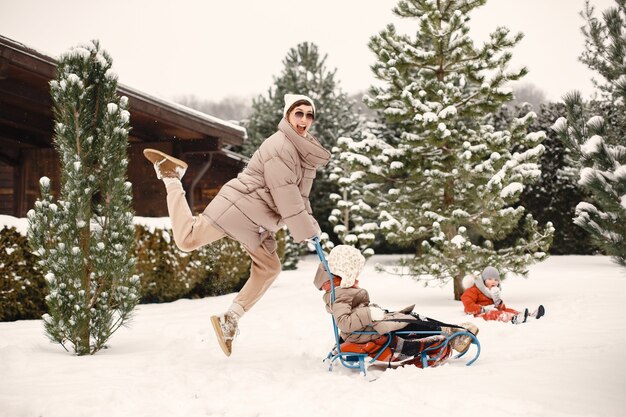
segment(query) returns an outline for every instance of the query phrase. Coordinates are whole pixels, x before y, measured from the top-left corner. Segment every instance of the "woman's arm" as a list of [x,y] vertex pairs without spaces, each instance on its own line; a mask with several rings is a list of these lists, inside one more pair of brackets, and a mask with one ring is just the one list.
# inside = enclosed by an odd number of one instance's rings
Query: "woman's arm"
[[297,184],[297,177],[294,171],[280,157],[275,157],[268,160],[264,166],[264,174],[266,184],[277,208],[279,214],[284,222],[287,226],[295,241],[300,242],[312,237],[318,234],[318,228],[317,224],[313,222],[310,214],[308,213]]

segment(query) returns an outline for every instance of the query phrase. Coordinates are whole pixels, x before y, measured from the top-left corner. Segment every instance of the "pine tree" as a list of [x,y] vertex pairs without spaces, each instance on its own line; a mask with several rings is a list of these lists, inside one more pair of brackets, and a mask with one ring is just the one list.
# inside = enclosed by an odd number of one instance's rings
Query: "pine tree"
[[304,42],[289,50],[283,62],[284,67],[280,76],[274,78],[274,84],[269,88],[266,96],[259,96],[253,100],[252,114],[246,124],[249,137],[243,149],[244,154],[251,156],[261,143],[277,130],[278,123],[283,118],[284,95],[288,93],[303,94],[309,96],[314,100],[316,108],[316,118],[310,132],[327,148],[332,147],[338,137],[351,133],[358,123],[358,119],[354,118],[351,111],[352,105],[345,93],[341,91],[335,78],[336,70],[329,70],[326,66],[327,55],[321,56],[315,44]]
[[58,201],[53,200],[50,181],[46,176],[40,180],[41,197],[29,213],[29,242],[36,253],[50,292],[46,299],[50,315],[44,315],[44,325],[49,338],[65,347],[68,343],[78,355],[93,354],[103,347],[112,334],[130,319],[132,311],[139,299],[139,278],[133,274],[135,260],[132,255],[134,239],[131,184],[126,181],[129,116],[127,98],[116,96],[117,76],[113,71],[111,57],[95,41],[71,49],[60,57],[56,79],[50,82],[55,123],[54,128],[54,144],[61,161],[61,191]]
[[626,60],[626,0],[616,0],[616,7],[608,9],[604,12],[601,20],[595,16],[595,9],[586,1],[585,8],[581,14],[586,24],[581,29],[585,39],[585,49],[580,57],[580,61],[599,74],[600,78],[591,78],[600,93],[599,98],[590,103],[593,114],[602,114],[604,120],[606,133],[604,139],[609,144],[623,144],[626,137],[626,113],[624,109],[623,96],[626,89]]
[[404,264],[416,279],[454,280],[454,298],[459,299],[462,292],[462,277],[468,273],[477,273],[489,263],[504,272],[526,274],[529,264],[544,259],[554,231],[550,223],[542,231],[531,215],[527,214],[524,222],[525,234],[511,245],[504,245],[500,242],[518,227],[518,223],[525,214],[524,206],[514,206],[526,184],[539,177],[540,171],[537,162],[544,149],[540,143],[546,135],[542,132],[527,133],[528,126],[537,116],[533,113],[514,119],[508,129],[500,131],[488,124],[488,115],[513,98],[505,83],[520,79],[527,70],[506,71],[512,55],[509,50],[522,39],[522,34],[511,36],[508,29],[499,27],[482,47],[476,48],[468,35],[469,12],[487,0],[400,0],[393,12],[400,17],[416,19],[419,30],[414,38],[397,33],[393,24],[371,39],[370,48],[378,58],[372,69],[383,86],[373,86],[365,102],[383,115],[394,137],[390,142],[396,151],[387,153],[393,158],[386,167],[387,189],[380,196],[381,228],[390,242],[413,247],[417,253]]
[[364,256],[368,257],[374,254],[372,247],[378,231],[377,218],[375,211],[368,201],[376,202],[377,191],[380,187],[380,165],[389,161],[384,152],[392,147],[378,138],[381,128],[377,123],[363,120],[361,125],[352,137],[342,137],[338,139],[337,144],[332,150],[334,156],[329,163],[329,180],[337,185],[339,189],[337,193],[330,193],[330,199],[336,205],[328,219],[334,226],[333,232],[337,235],[339,241],[343,244],[354,246],[361,250]]
[[579,59],[602,76],[600,80],[594,79],[594,83],[601,93],[599,99],[586,105],[578,91],[565,96],[566,117],[558,118],[553,127],[570,151],[580,171],[579,185],[590,194],[590,201],[577,204],[574,222],[590,234],[594,243],[619,264],[626,266],[626,174],[626,115],[626,0],[616,0],[617,7],[604,11],[602,20],[595,17],[594,9],[587,0],[582,15],[586,22],[582,29],[585,39],[585,50]]
[[[564,113],[564,106],[560,103],[547,103],[539,106],[537,118],[530,126],[530,132],[545,131],[547,136],[542,143],[546,149],[540,158],[541,176],[537,181],[528,185],[520,196],[518,204],[522,205],[540,224],[551,222],[555,228],[553,243],[550,248],[550,254],[591,254],[595,251],[586,232],[572,223],[571,219],[574,215],[576,203],[586,195],[577,187],[578,171],[572,164],[569,152],[557,135],[551,128],[555,119]],[[520,116],[527,110],[522,107],[511,108],[504,105],[496,115],[493,124],[497,129],[506,129],[515,116]],[[513,233],[507,240],[519,238],[519,233]]]
[[[340,88],[335,78],[336,70],[329,70],[326,66],[327,55],[321,56],[315,44],[304,42],[289,50],[283,62],[284,67],[280,76],[274,78],[274,85],[269,88],[266,96],[260,96],[253,100],[252,114],[246,124],[249,137],[242,151],[245,155],[252,155],[262,142],[277,130],[278,123],[283,118],[284,95],[288,93],[303,94],[313,98],[316,108],[315,120],[310,131],[321,143],[326,148],[330,150],[340,136],[350,136],[358,124],[359,119],[353,115],[352,103]],[[330,192],[337,192],[336,185],[327,180],[328,174],[327,170],[323,169],[318,173],[311,192],[311,203],[314,214],[323,232],[329,231],[331,227],[327,219],[333,207],[328,197]]]
[[607,132],[605,120],[600,116],[590,117],[582,98],[579,93],[575,92],[565,96],[566,116],[558,119],[553,127],[570,150],[580,167],[579,185],[590,193],[593,203],[581,202],[576,207],[574,223],[588,232],[594,243],[621,265],[626,266],[626,200],[626,147],[619,145],[608,145],[604,139]]

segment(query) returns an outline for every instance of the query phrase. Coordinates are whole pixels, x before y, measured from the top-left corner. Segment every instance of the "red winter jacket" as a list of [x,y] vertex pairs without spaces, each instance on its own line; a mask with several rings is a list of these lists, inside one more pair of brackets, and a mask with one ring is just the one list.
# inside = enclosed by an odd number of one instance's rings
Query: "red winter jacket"
[[[485,295],[474,285],[465,291],[461,297],[461,301],[463,302],[464,308],[465,313],[472,314],[476,316],[482,313],[482,306],[487,306],[493,304],[493,300]],[[498,307],[499,310],[505,309],[507,307],[502,302]]]

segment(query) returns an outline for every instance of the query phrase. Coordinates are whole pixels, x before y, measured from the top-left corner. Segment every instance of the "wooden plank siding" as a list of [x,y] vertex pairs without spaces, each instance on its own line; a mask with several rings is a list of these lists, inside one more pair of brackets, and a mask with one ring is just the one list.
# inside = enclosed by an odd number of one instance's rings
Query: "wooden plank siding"
[[0,161],[0,213],[9,213],[15,210],[14,203],[15,205],[14,187],[15,189],[14,167],[4,162]]

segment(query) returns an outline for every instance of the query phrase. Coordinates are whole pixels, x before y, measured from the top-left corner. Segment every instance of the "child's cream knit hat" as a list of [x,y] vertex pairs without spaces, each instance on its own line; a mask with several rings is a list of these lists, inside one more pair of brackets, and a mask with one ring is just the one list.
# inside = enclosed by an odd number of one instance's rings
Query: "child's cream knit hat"
[[333,248],[330,253],[327,260],[329,269],[332,274],[342,278],[340,286],[343,288],[347,288],[352,287],[363,268],[365,263],[365,258],[358,249],[348,245],[338,245]]

